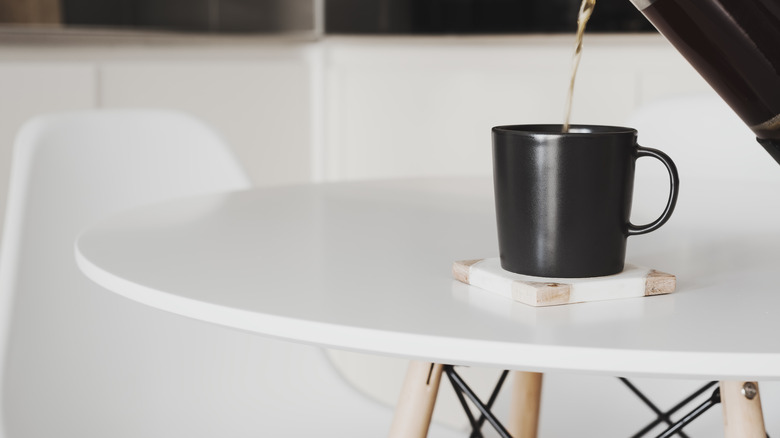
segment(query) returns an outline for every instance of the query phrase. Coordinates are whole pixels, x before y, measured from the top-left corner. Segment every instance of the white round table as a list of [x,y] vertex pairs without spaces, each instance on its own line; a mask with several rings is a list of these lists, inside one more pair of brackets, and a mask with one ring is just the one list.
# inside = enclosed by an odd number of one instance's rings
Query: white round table
[[270,188],[207,196],[142,207],[105,220],[87,229],[76,242],[77,264],[89,278],[108,289],[136,301],[180,315],[269,336],[318,345],[454,365],[477,365],[538,372],[561,370],[625,376],[654,376],[736,380],[780,379],[780,226],[780,193],[776,184],[727,181],[683,181],[677,211],[659,231],[629,238],[627,261],[677,275],[677,291],[671,295],[539,308],[530,307],[455,281],[450,271],[453,261],[498,256],[491,185],[488,179],[435,179],[338,183]]

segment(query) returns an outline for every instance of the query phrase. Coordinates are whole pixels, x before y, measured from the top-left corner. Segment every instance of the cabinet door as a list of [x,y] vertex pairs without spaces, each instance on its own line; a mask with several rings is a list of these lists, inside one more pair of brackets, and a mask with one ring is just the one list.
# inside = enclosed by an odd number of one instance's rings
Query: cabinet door
[[[327,151],[326,176],[330,179],[352,179],[372,177],[403,177],[449,175],[489,175],[491,171],[491,130],[493,126],[509,124],[562,123],[571,69],[572,37],[508,37],[401,39],[388,39],[378,43],[344,39],[332,41],[328,44],[326,101]],[[636,71],[631,64],[610,62],[610,40],[600,39],[589,42],[577,80],[572,119],[573,123],[617,124],[635,105]]]
[[101,107],[156,107],[182,110],[202,119],[224,136],[255,184],[275,184],[305,182],[311,179],[311,137],[312,133],[310,72],[303,56],[285,55],[266,59],[254,53],[248,61],[196,59],[175,62],[161,61],[115,62],[105,64],[101,69]]

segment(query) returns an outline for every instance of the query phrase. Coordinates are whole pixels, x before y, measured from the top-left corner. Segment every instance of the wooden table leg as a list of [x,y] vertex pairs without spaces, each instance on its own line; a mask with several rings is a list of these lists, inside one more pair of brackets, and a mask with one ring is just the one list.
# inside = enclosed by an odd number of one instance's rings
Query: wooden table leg
[[731,381],[720,381],[720,391],[723,411],[725,438],[766,438],[766,433],[757,382]]
[[427,362],[411,361],[409,366],[396,408],[389,436],[391,438],[425,438],[427,435],[442,375],[443,365]]
[[529,372],[514,371],[512,378],[512,392],[510,416],[510,420],[508,430],[513,438],[536,438],[537,436],[543,374],[539,373]]

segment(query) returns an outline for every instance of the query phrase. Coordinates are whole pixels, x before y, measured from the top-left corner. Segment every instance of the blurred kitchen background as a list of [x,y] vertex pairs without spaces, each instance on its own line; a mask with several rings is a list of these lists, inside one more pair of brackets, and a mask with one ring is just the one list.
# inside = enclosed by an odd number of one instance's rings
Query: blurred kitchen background
[[[578,4],[567,0],[262,0],[5,0],[0,6],[1,23],[29,26],[57,25],[67,28],[104,28],[211,33],[308,33],[319,36],[326,34],[434,34],[535,33],[570,32],[575,24]],[[590,23],[589,30],[596,32],[639,32],[652,31],[652,27],[628,2],[620,0],[600,0],[598,13]]]
[[[576,29],[577,0],[0,0],[0,206],[4,205],[13,137],[23,122],[40,113],[87,108],[141,107],[174,108],[193,114],[219,130],[258,186],[373,178],[490,174],[490,127],[501,124],[541,122],[561,123]],[[575,95],[572,120],[576,123],[622,124],[639,106],[667,96],[711,91],[705,82],[626,0],[599,0],[589,27]],[[541,436],[577,436],[576,432],[608,424],[616,431],[602,436],[628,436],[654,416],[614,378],[552,375],[545,382]],[[391,405],[395,401],[406,362],[333,351],[330,355],[345,377],[371,396]],[[698,382],[640,381],[659,405],[670,406],[696,387]],[[448,387],[443,385],[436,418],[448,424],[467,423]],[[711,437],[722,427],[715,408],[687,430]],[[497,377],[496,370],[464,370],[485,387]],[[247,394],[263,389],[246,386]],[[767,393],[767,413],[773,396]],[[593,394],[601,395],[595,408]]]

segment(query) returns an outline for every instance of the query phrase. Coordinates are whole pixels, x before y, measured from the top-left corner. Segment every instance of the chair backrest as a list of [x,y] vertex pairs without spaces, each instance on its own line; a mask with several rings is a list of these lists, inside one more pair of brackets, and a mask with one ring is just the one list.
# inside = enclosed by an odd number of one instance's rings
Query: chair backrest
[[[165,339],[175,342],[166,332],[165,320],[95,286],[78,271],[73,256],[74,238],[84,227],[108,214],[137,205],[203,193],[248,188],[249,181],[219,136],[199,121],[179,112],[159,110],[93,110],[40,116],[24,125],[16,139],[0,261],[0,353],[2,357],[2,426],[0,436],[77,436],[88,429],[95,436],[147,436],[142,428],[123,424],[116,411],[131,410],[130,415],[163,415],[176,411],[178,406],[164,406],[166,400],[139,399],[145,387],[178,384],[170,381],[177,371],[158,373],[154,370],[183,364],[165,361],[166,350],[175,350],[177,345],[165,345]],[[162,339],[156,346],[142,345],[144,339]],[[139,359],[139,355],[159,355],[159,361]]]

